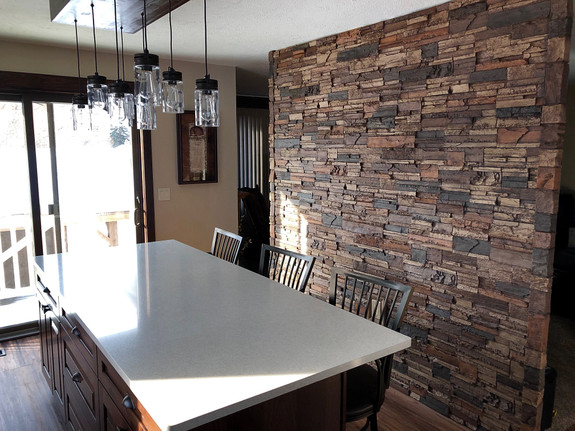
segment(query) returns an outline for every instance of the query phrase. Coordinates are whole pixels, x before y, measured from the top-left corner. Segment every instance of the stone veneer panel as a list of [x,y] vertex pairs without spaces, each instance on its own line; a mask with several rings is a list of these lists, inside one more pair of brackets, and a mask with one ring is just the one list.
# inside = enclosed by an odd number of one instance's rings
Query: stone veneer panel
[[541,415],[555,228],[565,117],[565,104],[572,9],[571,0],[454,0],[441,6],[270,53],[270,132],[271,232],[274,244],[314,255],[318,259],[310,282],[312,294],[326,298],[330,267],[335,265],[403,281],[416,288],[402,331],[414,338],[413,348],[395,356],[394,386],[443,414],[472,429],[503,430],[537,430]]

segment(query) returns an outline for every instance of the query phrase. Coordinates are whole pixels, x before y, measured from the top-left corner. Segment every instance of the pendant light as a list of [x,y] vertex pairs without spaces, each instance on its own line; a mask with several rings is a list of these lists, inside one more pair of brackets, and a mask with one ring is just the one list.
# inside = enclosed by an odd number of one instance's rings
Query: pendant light
[[211,127],[217,127],[220,125],[219,112],[219,99],[218,84],[217,80],[211,79],[208,72],[207,61],[207,25],[206,0],[204,0],[204,33],[205,38],[204,42],[205,54],[205,74],[204,78],[196,80],[195,95],[195,122],[196,126]]
[[[133,126],[133,121],[135,117],[135,113],[134,96],[131,90],[126,83],[126,90],[124,94],[124,107],[130,128]],[[123,30],[123,26],[120,27],[121,41],[121,47],[122,69],[122,78],[125,82],[124,53],[124,45]]]
[[163,113],[184,113],[184,93],[182,77],[182,73],[173,69],[173,55],[172,20],[172,15],[171,17],[172,7],[171,0],[169,0],[169,18],[170,40],[170,65],[167,71],[163,72],[162,91],[162,97]]
[[134,55],[134,70],[135,76],[134,87],[134,91],[136,110],[137,128],[143,130],[156,130],[156,117],[155,106],[161,105],[161,87],[159,61],[159,56],[149,53],[147,43],[147,31],[146,0],[144,0],[144,11],[142,15],[142,20],[143,52]]
[[[133,105],[133,96],[130,90],[130,86],[122,79],[120,77],[120,65],[118,39],[117,7],[116,0],[114,0],[115,28],[117,67],[117,79],[114,83],[110,85],[108,96],[108,104],[109,114],[113,124],[117,126],[123,125],[127,122],[131,127],[132,123],[134,110]],[[123,39],[122,41],[122,56],[123,54]]]
[[108,97],[107,99],[108,91],[107,81],[106,77],[98,74],[97,48],[96,39],[96,34],[94,10],[94,4],[92,1],[91,6],[94,49],[94,55],[95,71],[94,75],[89,75],[87,78],[87,91],[88,103],[90,108],[99,108],[105,110],[107,110]]
[[72,104],[72,112],[73,130],[75,131],[85,129],[91,129],[91,110],[88,105],[88,99],[86,94],[81,92],[82,86],[81,81],[80,64],[79,47],[77,25],[77,18],[74,21],[75,28],[76,46],[77,61],[78,83],[79,92],[73,95]]

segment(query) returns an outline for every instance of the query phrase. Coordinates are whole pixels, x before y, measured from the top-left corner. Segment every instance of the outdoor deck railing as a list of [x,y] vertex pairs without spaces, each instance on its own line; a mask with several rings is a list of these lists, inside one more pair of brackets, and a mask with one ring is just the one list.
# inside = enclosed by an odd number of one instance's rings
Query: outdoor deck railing
[[[33,281],[33,259],[34,253],[32,232],[29,226],[30,222],[29,216],[12,216],[0,218],[0,299],[29,294],[30,287]],[[129,221],[130,211],[116,211],[97,214],[96,221],[105,223],[105,230],[98,229],[93,233],[108,246],[115,246],[119,244],[118,233],[118,222]],[[53,216],[42,216],[41,220],[44,245],[44,254],[52,254],[57,252],[56,247],[57,240]],[[68,251],[68,227],[66,222],[62,219],[62,247],[64,252]]]

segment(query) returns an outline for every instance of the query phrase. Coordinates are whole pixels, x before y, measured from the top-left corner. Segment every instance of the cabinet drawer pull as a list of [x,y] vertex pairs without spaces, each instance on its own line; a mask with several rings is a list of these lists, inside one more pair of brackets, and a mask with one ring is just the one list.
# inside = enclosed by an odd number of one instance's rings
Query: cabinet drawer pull
[[123,398],[122,402],[123,406],[128,409],[134,410],[135,408],[133,402],[128,394]]
[[49,305],[41,305],[43,313],[45,314],[50,311],[52,310],[51,306]]
[[50,294],[50,289],[48,287],[44,287],[43,290],[44,293]]
[[77,383],[81,383],[83,379],[83,378],[80,372],[77,372],[72,375],[72,380]]
[[77,336],[80,336],[80,331],[77,326],[74,326],[72,329],[72,333]]

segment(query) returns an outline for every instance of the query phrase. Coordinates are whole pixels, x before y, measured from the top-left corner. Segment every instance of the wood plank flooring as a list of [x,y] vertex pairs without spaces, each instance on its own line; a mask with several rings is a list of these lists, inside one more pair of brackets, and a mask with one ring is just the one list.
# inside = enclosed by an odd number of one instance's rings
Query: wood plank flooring
[[[38,336],[34,336],[0,343],[0,347],[6,350],[7,355],[0,358],[0,431],[63,431],[64,429],[52,407],[52,397],[40,368],[40,341]],[[386,392],[386,399],[378,418],[380,429],[388,431],[461,431],[465,429],[454,422],[398,391],[391,389]],[[358,421],[347,425],[346,431],[360,430],[365,421]]]
[[40,341],[38,335],[0,343],[0,347],[6,350],[6,356],[0,357],[0,430],[4,431],[63,431],[64,428],[52,406],[52,397],[47,384],[41,372]]
[[[416,400],[390,387],[386,392],[385,401],[378,415],[378,426],[379,430],[392,431],[469,431],[469,430],[446,417],[420,403]],[[346,431],[358,431],[365,424],[365,420],[353,422],[347,424]]]

